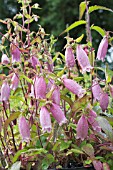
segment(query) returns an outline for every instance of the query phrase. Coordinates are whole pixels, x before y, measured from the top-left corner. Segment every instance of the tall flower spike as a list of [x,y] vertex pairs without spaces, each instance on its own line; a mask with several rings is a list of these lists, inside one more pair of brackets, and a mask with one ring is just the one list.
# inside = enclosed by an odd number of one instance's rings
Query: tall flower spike
[[70,67],[68,68],[73,67],[74,67],[75,63],[75,57],[71,47],[67,47],[65,53],[65,59],[67,67]]
[[8,83],[7,82],[6,80],[2,85],[1,90],[1,101],[8,101],[10,94],[10,88]]
[[100,96],[102,92],[102,90],[98,82],[98,80],[97,82],[94,78],[92,85],[92,91],[94,99],[98,101],[100,100]]
[[76,131],[77,131],[76,139],[77,137],[77,139],[81,139],[82,141],[87,137],[88,133],[88,123],[86,117],[83,115],[82,115],[78,122]]
[[12,61],[13,62],[11,63],[20,62],[20,52],[19,48],[16,48],[18,47],[12,44],[11,47]]
[[34,94],[36,98],[37,99],[41,98],[45,98],[46,92],[46,83],[43,77],[40,77],[36,76],[34,83]]
[[59,105],[53,103],[50,108],[50,110],[54,118],[56,119],[60,126],[63,124],[67,123],[67,120],[62,110],[61,110]]
[[8,64],[10,61],[6,54],[3,54],[1,59],[1,63],[4,64]]
[[101,109],[103,110],[101,111],[105,111],[107,109],[109,102],[109,97],[107,93],[102,93],[100,97],[100,101],[99,101]]
[[81,45],[77,45],[76,52],[78,62],[82,70],[82,73],[89,72],[91,72],[89,71],[93,68],[90,64],[88,57],[86,53],[82,48]]
[[83,89],[82,88],[80,85],[73,80],[65,78],[63,78],[63,83],[66,88],[70,91],[75,94],[80,98],[83,97],[83,96],[86,91]]
[[22,140],[28,142],[29,142],[30,138],[30,129],[28,124],[24,116],[22,116],[21,118],[20,116],[19,123],[19,131],[22,137]]
[[18,74],[14,73],[12,78],[11,81],[12,82],[10,87],[12,90],[16,90],[18,86],[19,82],[19,79]]
[[45,134],[46,130],[49,134],[50,133],[52,128],[51,123],[50,113],[49,112],[46,107],[42,106],[44,107],[41,107],[40,114],[40,123],[42,127],[42,130]]
[[101,40],[97,53],[97,58],[98,60],[102,60],[102,63],[105,59],[106,53],[107,53],[108,45],[108,38],[106,36]]

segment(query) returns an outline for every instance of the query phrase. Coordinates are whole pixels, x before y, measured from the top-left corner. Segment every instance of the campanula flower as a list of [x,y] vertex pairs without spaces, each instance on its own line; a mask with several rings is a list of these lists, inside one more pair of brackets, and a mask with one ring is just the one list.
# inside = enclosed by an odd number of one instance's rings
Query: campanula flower
[[71,47],[67,47],[65,53],[65,60],[67,67],[70,67],[68,68],[73,67],[74,67],[75,63],[75,57],[73,51]]
[[102,90],[97,80],[95,79],[94,78],[92,85],[92,91],[94,99],[98,101],[100,100],[100,96],[102,92]]
[[99,101],[101,109],[103,110],[101,111],[105,111],[107,109],[109,102],[109,97],[107,93],[101,93],[100,97],[100,101]]
[[11,84],[10,88],[13,90],[16,90],[18,86],[19,82],[19,78],[18,74],[14,73],[12,79],[11,80]]
[[32,56],[29,61],[35,70],[36,69],[36,65],[37,66],[41,67],[41,65],[37,57],[33,56]]
[[1,63],[4,64],[8,64],[10,61],[6,54],[3,54],[1,58]]
[[2,85],[1,90],[1,101],[8,101],[10,94],[10,88],[8,83],[7,82],[6,80]]
[[11,47],[12,61],[12,63],[19,62],[20,62],[20,53],[21,55],[19,48],[16,46],[12,44]]

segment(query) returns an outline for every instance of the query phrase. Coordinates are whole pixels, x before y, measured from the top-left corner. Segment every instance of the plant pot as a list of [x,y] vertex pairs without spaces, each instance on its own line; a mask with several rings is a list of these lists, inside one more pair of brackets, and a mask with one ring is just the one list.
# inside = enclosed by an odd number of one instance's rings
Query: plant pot
[[76,167],[74,168],[68,168],[56,169],[48,169],[51,170],[96,170],[92,167]]

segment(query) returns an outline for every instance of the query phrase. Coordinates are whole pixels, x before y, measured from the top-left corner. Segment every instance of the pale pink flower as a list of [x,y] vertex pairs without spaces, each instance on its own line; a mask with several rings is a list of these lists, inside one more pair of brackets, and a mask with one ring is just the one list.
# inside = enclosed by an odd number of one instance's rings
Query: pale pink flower
[[1,101],[8,101],[10,94],[10,88],[8,83],[7,82],[6,80],[2,85],[1,90]]
[[52,94],[51,98],[53,102],[54,103],[58,105],[60,105],[60,91],[59,87],[58,87],[54,85],[51,87],[54,89]]
[[98,82],[99,81],[93,80],[92,89],[93,96],[95,100],[99,101],[100,100],[100,96],[102,92],[101,88]]
[[108,38],[105,36],[101,41],[99,46],[98,49],[97,55],[97,59],[100,60],[104,61],[107,51],[108,47]]
[[83,115],[82,115],[78,122],[76,131],[77,131],[76,139],[77,137],[77,139],[81,139],[82,141],[87,137],[88,133],[88,123],[86,117]]
[[101,109],[103,110],[101,111],[105,111],[107,109],[109,102],[109,97],[107,93],[101,93],[100,97],[100,101],[99,101]]
[[42,76],[40,77],[36,76],[34,82],[34,86],[31,87],[34,89],[34,93],[32,89],[32,91],[36,98],[37,99],[41,98],[45,98],[46,94],[46,83],[43,77]]
[[112,99],[113,97],[113,85],[109,85],[109,88]]
[[11,84],[10,88],[13,90],[16,90],[18,86],[19,82],[19,78],[18,74],[14,73],[12,79],[11,80]]
[[50,110],[54,118],[56,119],[60,126],[63,124],[67,123],[67,120],[65,116],[63,111],[61,109],[59,105],[53,103],[50,108]]
[[52,128],[51,123],[51,121],[50,114],[48,110],[44,105],[42,108],[41,106],[40,115],[40,123],[42,127],[42,130],[45,134],[46,130],[49,134],[50,133]]
[[82,70],[82,73],[89,72],[90,72],[91,68],[92,70],[93,68],[90,64],[89,59],[86,53],[82,48],[81,45],[77,45],[76,52],[78,62]]
[[96,170],[103,170],[103,166],[101,162],[97,160],[95,160],[93,161],[93,165],[95,169]]
[[67,67],[74,67],[75,63],[75,57],[73,51],[71,47],[67,47],[65,53],[65,59]]
[[28,124],[24,116],[23,116],[19,118],[19,131],[22,137],[22,140],[28,142],[29,142],[30,138],[30,129]]
[[86,91],[83,89],[82,88],[80,85],[73,80],[65,78],[63,78],[63,83],[66,88],[70,91],[75,94],[80,98],[83,97]]
[[6,54],[3,54],[1,60],[2,65],[3,64],[7,64],[11,62],[10,61]]
[[11,48],[12,59],[12,63],[19,62],[20,62],[20,53],[21,55],[19,48],[14,45],[12,45]]
[[52,62],[52,57],[50,56],[48,56],[48,61],[46,62],[48,70],[48,71],[53,72],[54,68],[53,61]]
[[41,65],[37,57],[33,56],[32,56],[29,61],[35,70],[36,69],[36,65],[37,66],[41,67]]

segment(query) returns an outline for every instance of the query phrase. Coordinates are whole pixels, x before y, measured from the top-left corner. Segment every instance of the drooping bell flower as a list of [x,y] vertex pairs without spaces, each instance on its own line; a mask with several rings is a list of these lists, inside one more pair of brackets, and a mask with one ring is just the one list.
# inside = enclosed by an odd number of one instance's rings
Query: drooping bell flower
[[59,105],[52,103],[51,108],[50,106],[50,110],[54,118],[56,119],[60,126],[63,126],[61,125],[67,123],[67,120],[65,116],[63,111],[61,109]]
[[95,111],[91,110],[90,109],[88,116],[88,121],[91,125],[94,130],[98,132],[101,132],[101,128],[98,123],[96,119],[97,117],[97,115]]
[[30,138],[30,129],[28,124],[24,116],[23,116],[19,118],[19,131],[21,135],[22,139],[22,141],[29,142]]
[[99,101],[101,109],[103,110],[101,111],[105,111],[107,109],[109,102],[109,97],[107,93],[101,93],[100,97],[100,101]]
[[34,94],[36,99],[43,98],[45,98],[46,92],[46,83],[43,77],[42,76],[40,77],[36,76],[34,82]]
[[77,139],[81,139],[82,141],[87,137],[88,133],[88,123],[86,117],[83,115],[82,115],[78,122],[76,131],[77,131],[76,139],[77,137]]
[[46,130],[49,134],[50,133],[52,128],[51,123],[51,121],[50,114],[48,110],[44,105],[42,108],[41,106],[40,115],[40,123],[42,127],[42,130],[45,134]]
[[90,72],[91,68],[92,70],[93,68],[90,64],[89,59],[86,53],[82,48],[81,45],[77,45],[76,52],[78,62],[82,70],[82,73]]
[[78,96],[78,98],[79,98],[83,97],[86,91],[83,89],[82,88],[80,85],[73,80],[65,78],[63,78],[63,83],[66,88],[70,91]]
[[3,54],[1,60],[2,65],[3,64],[7,64],[11,62],[10,61],[6,54]]
[[8,101],[10,94],[10,88],[8,83],[7,82],[6,80],[2,85],[1,90],[1,101]]
[[12,44],[11,45],[11,51],[12,59],[12,63],[19,62],[20,62],[20,53],[21,55],[19,48],[16,46]]
[[108,46],[108,38],[105,36],[101,41],[99,46],[98,49],[97,54],[97,58],[98,60],[102,60],[103,63],[104,60],[107,52]]
[[101,162],[97,160],[95,160],[93,161],[93,165],[95,169],[96,170],[103,170],[103,166]]
[[53,102],[54,103],[58,105],[60,105],[60,91],[58,87],[54,85],[53,85],[52,89],[53,87],[53,92],[51,98]]
[[102,90],[98,82],[94,79],[92,85],[92,91],[94,99],[98,101],[100,100],[100,96],[102,92]]
[[109,88],[112,99],[113,97],[113,85],[109,85]]
[[33,56],[32,56],[29,61],[35,70],[36,69],[36,65],[37,66],[41,67],[41,65],[37,57]]
[[46,62],[48,70],[48,71],[53,72],[54,68],[53,61],[52,62],[52,57],[50,56],[48,56],[48,61]]
[[65,58],[66,66],[70,68],[70,67],[74,67],[75,63],[75,57],[71,47],[67,47],[65,53]]
[[15,91],[17,89],[19,82],[19,78],[18,74],[14,73],[12,79],[11,80],[11,84],[10,88]]

